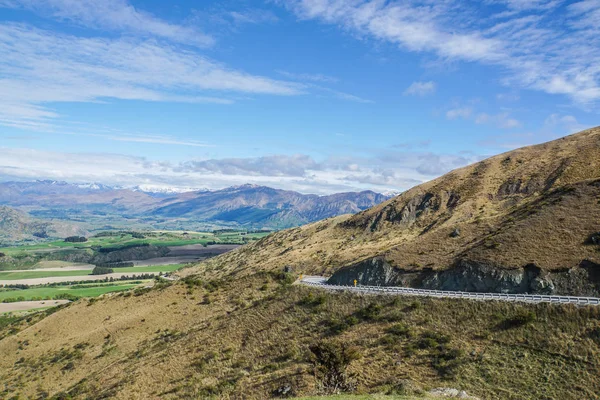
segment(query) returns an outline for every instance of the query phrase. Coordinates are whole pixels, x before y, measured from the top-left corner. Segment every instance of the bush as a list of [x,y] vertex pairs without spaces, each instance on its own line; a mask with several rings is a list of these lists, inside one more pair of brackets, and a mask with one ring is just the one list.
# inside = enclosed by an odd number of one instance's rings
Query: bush
[[330,330],[331,334],[336,335],[341,333],[345,331],[353,326],[358,324],[360,322],[358,318],[352,315],[350,315],[341,320],[334,320],[330,321]]
[[313,361],[315,364],[315,374],[319,379],[324,392],[330,394],[336,394],[342,392],[350,392],[355,390],[356,384],[350,378],[346,372],[347,368],[351,362],[359,358],[359,354],[357,350],[348,346],[346,343],[320,342],[310,347]]
[[112,268],[102,267],[96,266],[92,271],[91,275],[102,275],[109,274],[114,272]]
[[406,325],[402,323],[397,323],[388,329],[387,332],[395,336],[402,337],[411,337],[412,335],[412,330]]
[[509,329],[521,327],[531,323],[536,320],[536,316],[533,312],[529,311],[523,311],[518,313],[512,317],[506,319],[498,324],[498,329]]
[[418,342],[418,346],[422,349],[431,349],[436,348],[441,345],[447,344],[451,339],[447,336],[438,332],[430,331],[425,331],[421,336]]
[[303,298],[298,302],[299,305],[308,306],[318,306],[323,304],[327,301],[325,295],[321,294],[315,296],[312,292],[310,292]]
[[375,321],[379,319],[382,308],[381,304],[371,303],[366,307],[361,309],[356,312],[356,316],[360,319],[366,321]]
[[278,281],[280,284],[285,286],[290,285],[295,281],[295,276],[291,273],[287,273],[283,271],[279,271],[277,272],[271,272],[270,274],[274,280]]

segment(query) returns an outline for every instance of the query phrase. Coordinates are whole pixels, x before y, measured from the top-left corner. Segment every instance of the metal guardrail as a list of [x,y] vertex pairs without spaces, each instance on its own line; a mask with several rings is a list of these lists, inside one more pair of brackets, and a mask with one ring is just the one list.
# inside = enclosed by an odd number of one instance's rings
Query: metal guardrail
[[446,291],[397,287],[365,286],[360,285],[356,286],[330,285],[323,281],[327,278],[323,278],[320,282],[301,280],[300,283],[305,285],[323,288],[323,289],[341,291],[353,291],[367,293],[371,293],[405,295],[444,298],[455,298],[479,300],[495,300],[513,302],[544,303],[587,305],[600,305],[600,298],[588,297],[564,296],[516,294],[496,293],[463,292],[455,291]]

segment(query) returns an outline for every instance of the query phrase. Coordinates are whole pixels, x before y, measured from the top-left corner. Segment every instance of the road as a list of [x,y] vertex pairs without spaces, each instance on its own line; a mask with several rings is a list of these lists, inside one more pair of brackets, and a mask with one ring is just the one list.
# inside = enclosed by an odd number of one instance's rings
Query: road
[[327,284],[328,277],[314,276],[307,276],[300,279],[299,283],[307,286],[316,287],[328,290],[343,291],[350,291],[360,293],[395,295],[403,295],[429,297],[444,298],[459,298],[477,300],[493,300],[513,302],[540,303],[568,304],[585,305],[600,305],[600,298],[588,297],[565,296],[543,295],[511,294],[497,293],[483,293],[433,290],[408,288],[404,287],[391,287],[369,286],[344,286]]

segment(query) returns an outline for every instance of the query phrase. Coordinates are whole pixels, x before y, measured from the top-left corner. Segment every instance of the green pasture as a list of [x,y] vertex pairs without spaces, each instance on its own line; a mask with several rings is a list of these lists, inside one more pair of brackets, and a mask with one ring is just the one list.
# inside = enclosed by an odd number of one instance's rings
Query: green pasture
[[[82,276],[86,276],[91,274],[91,270],[79,270],[57,271],[32,271],[12,272],[8,271],[4,272],[0,272],[0,280],[18,280],[53,277],[74,277],[73,281],[78,279],[75,278]],[[172,264],[170,265],[162,265],[146,266],[117,268],[113,268],[114,273],[141,274],[146,273],[171,272],[180,268],[185,264]],[[102,279],[103,275],[97,275],[98,279]]]
[[139,285],[139,283],[129,283],[125,282],[116,282],[104,285],[91,285],[88,287],[81,287],[87,285],[75,285],[78,287],[68,286],[47,286],[25,289],[19,289],[4,291],[0,291],[0,302],[6,299],[10,299],[19,298],[19,301],[41,300],[47,300],[54,299],[57,295],[68,294],[77,297],[96,297],[106,293],[128,290]]

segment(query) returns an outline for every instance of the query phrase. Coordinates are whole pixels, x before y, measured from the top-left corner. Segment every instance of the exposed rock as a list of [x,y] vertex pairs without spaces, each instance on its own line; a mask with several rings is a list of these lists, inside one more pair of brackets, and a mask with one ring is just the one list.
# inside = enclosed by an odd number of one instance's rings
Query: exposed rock
[[454,238],[460,236],[460,230],[459,228],[455,228],[450,234],[451,235],[449,236]]
[[430,391],[429,394],[439,397],[444,397],[464,399],[473,400],[480,400],[479,398],[472,396],[468,395],[465,390],[460,390],[453,388],[437,388]]
[[352,285],[355,278],[360,285],[398,286],[441,290],[498,293],[518,293],[596,296],[600,295],[600,265],[585,259],[578,267],[550,272],[542,270],[533,263],[519,268],[511,268],[487,262],[468,260],[460,260],[449,269],[437,271],[431,269],[409,270],[393,267],[382,257],[374,257],[340,269],[329,279],[328,283],[343,285]]
[[589,236],[589,237],[586,242],[586,243],[596,245],[600,245],[600,232],[598,232]]
[[292,395],[292,388],[290,384],[285,384],[273,391],[274,398],[275,397],[288,397]]
[[286,273],[293,273],[294,271],[293,267],[292,267],[288,265],[286,265],[285,267],[284,265],[283,272]]

